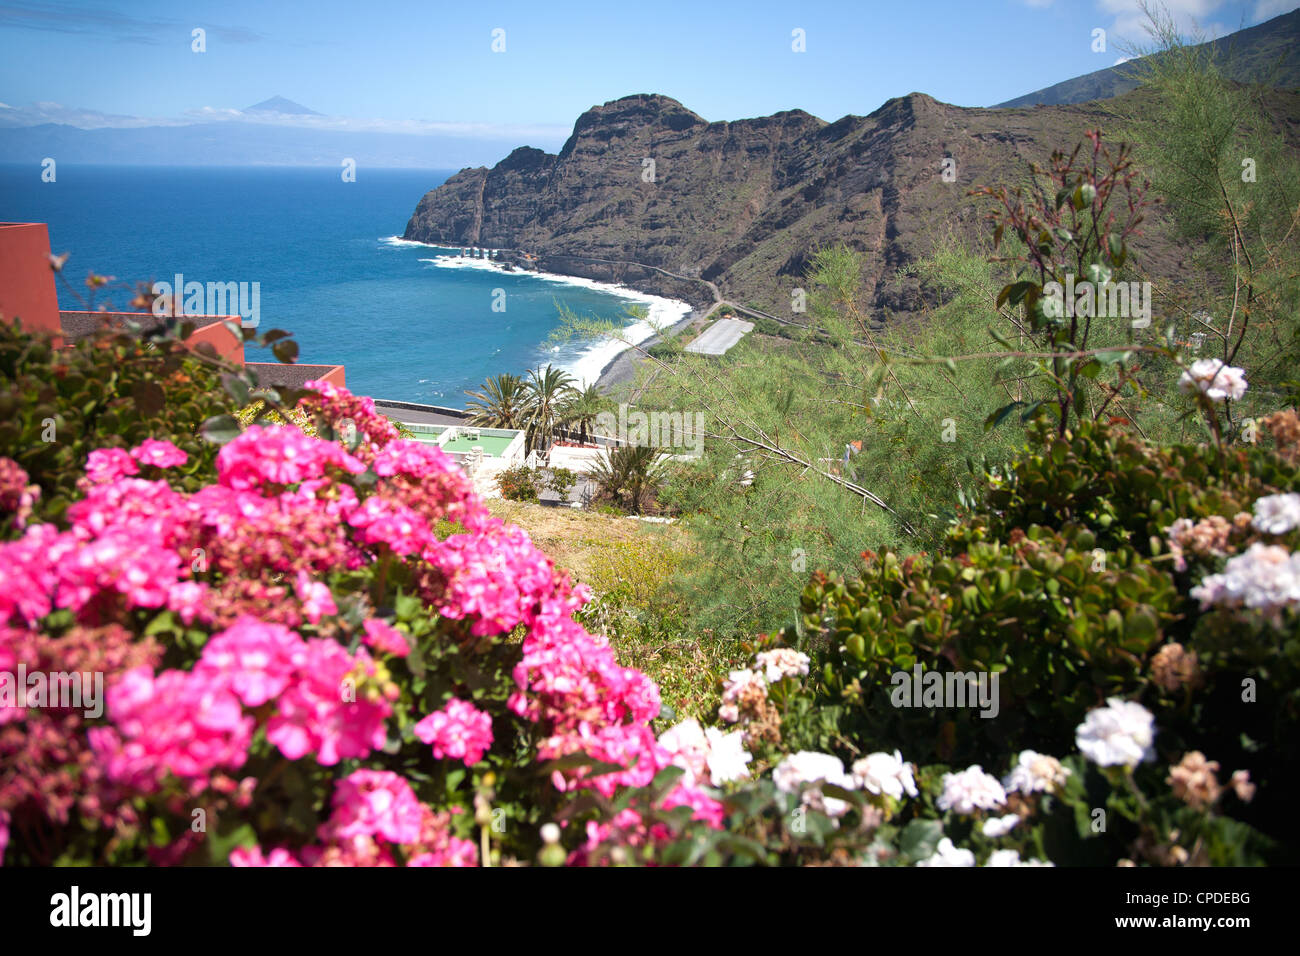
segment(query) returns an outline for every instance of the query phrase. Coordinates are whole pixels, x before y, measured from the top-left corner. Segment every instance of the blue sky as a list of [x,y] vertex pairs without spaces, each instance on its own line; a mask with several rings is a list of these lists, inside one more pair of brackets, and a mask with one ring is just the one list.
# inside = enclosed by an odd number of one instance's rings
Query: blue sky
[[[278,93],[329,116],[341,127],[421,131],[495,128],[505,136],[565,135],[579,113],[597,103],[640,91],[673,96],[709,120],[743,118],[799,106],[829,121],[848,113],[867,114],[891,97],[919,90],[956,105],[986,106],[1113,63],[1122,55],[1121,36],[1142,40],[1136,0],[870,0],[837,2],[745,0],[550,2],[338,2],[276,3],[236,0],[211,3],[144,0],[126,3],[0,1],[0,103],[10,110],[9,126],[26,114],[89,126],[220,118]],[[1300,6],[1287,0],[1165,0],[1173,13],[1221,35]],[[191,52],[191,29],[206,29],[206,53]],[[1108,30],[1106,52],[1091,50],[1095,28]],[[792,30],[806,31],[806,53],[792,52]],[[505,29],[505,53],[492,53],[492,30]]]

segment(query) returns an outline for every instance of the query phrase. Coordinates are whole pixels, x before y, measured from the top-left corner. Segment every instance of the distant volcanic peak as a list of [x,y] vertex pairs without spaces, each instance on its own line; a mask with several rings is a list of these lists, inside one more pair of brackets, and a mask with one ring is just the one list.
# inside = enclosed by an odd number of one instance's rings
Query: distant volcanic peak
[[244,112],[275,112],[290,115],[323,115],[289,99],[277,95],[245,109]]

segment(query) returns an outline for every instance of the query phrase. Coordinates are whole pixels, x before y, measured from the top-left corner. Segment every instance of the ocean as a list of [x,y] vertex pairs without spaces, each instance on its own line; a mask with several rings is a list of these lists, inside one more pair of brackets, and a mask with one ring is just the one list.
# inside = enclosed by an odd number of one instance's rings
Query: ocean
[[[464,407],[466,389],[477,389],[488,376],[506,372],[521,374],[548,362],[567,369],[582,381],[592,381],[623,346],[610,342],[556,342],[551,335],[559,326],[558,303],[582,314],[626,322],[625,307],[632,301],[646,306],[654,323],[673,323],[687,311],[687,305],[589,281],[503,272],[480,260],[461,260],[457,253],[399,239],[420,197],[450,176],[450,171],[358,169],[355,182],[344,183],[337,168],[58,166],[56,182],[41,182],[39,166],[0,165],[0,221],[48,222],[53,253],[71,252],[63,273],[74,291],[85,297],[88,272],[112,276],[116,281],[96,294],[91,306],[127,310],[136,283],[171,282],[178,272],[189,282],[259,282],[260,332],[277,327],[292,332],[300,347],[300,363],[344,364],[349,389],[378,398]],[[60,305],[67,310],[87,307],[60,282]],[[633,341],[652,334],[648,322],[627,328]],[[252,352],[249,360],[274,360]]]

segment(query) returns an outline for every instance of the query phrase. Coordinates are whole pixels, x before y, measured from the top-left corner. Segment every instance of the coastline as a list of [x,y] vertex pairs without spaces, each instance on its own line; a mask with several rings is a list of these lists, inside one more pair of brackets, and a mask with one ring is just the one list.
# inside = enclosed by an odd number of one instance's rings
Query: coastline
[[[618,353],[604,366],[595,384],[600,388],[607,391],[635,381],[637,365],[644,360],[635,347],[629,346]],[[677,335],[694,323],[702,314],[696,310],[691,310],[678,321],[664,331],[671,335]],[[636,345],[647,348],[661,342],[661,336],[657,333]]]
[[507,268],[504,264],[485,259],[461,257],[457,248],[409,240],[396,235],[380,238],[381,242],[391,245],[421,247],[446,253],[429,259],[419,259],[440,268],[474,269],[518,276],[530,276],[540,280],[605,292],[634,303],[648,306],[647,320],[635,322],[622,329],[621,333],[628,341],[605,339],[592,342],[572,361],[563,367],[584,386],[591,384],[607,388],[622,381],[622,377],[609,378],[620,365],[620,359],[628,355],[635,345],[651,344],[658,338],[651,321],[675,332],[694,319],[695,313],[692,306],[687,302],[643,292],[627,286],[574,276],[516,268]]

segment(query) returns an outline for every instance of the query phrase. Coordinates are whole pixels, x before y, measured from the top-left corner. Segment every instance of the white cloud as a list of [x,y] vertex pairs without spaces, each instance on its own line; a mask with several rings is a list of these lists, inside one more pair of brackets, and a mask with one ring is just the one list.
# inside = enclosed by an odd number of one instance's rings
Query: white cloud
[[1253,13],[1253,22],[1261,22],[1289,12],[1300,7],[1300,3],[1295,0],[1257,0]]
[[538,124],[498,124],[453,122],[426,120],[391,120],[319,115],[287,114],[267,110],[248,111],[232,108],[206,106],[188,111],[180,118],[155,118],[110,114],[49,102],[38,102],[21,109],[0,104],[0,127],[25,127],[51,123],[68,125],[83,129],[162,127],[172,127],[199,123],[236,122],[324,131],[489,138],[517,142],[529,140],[564,140],[572,130],[569,126]]
[[56,102],[40,101],[25,107],[6,106],[0,116],[0,125],[8,127],[21,127],[48,124],[68,125],[83,129],[118,128],[135,128],[151,126],[170,126],[181,125],[186,121],[107,114],[98,111],[74,107],[68,107]]
[[[1160,0],[1155,5],[1158,10],[1162,6],[1183,34],[1205,34],[1207,40],[1228,33],[1218,23],[1207,23],[1206,19],[1224,6],[1224,0]],[[1141,9],[1139,0],[1098,0],[1099,10],[1114,17],[1108,32],[1114,35],[1111,40],[1112,46],[1118,43],[1143,44],[1150,39],[1147,29],[1148,19]]]
[[204,107],[198,110],[187,111],[187,115],[200,122],[233,121],[263,125],[328,131],[483,137],[515,140],[542,137],[567,137],[572,127],[540,124],[500,124],[453,122],[429,120],[403,120],[281,113],[269,110],[244,111],[226,108]]

